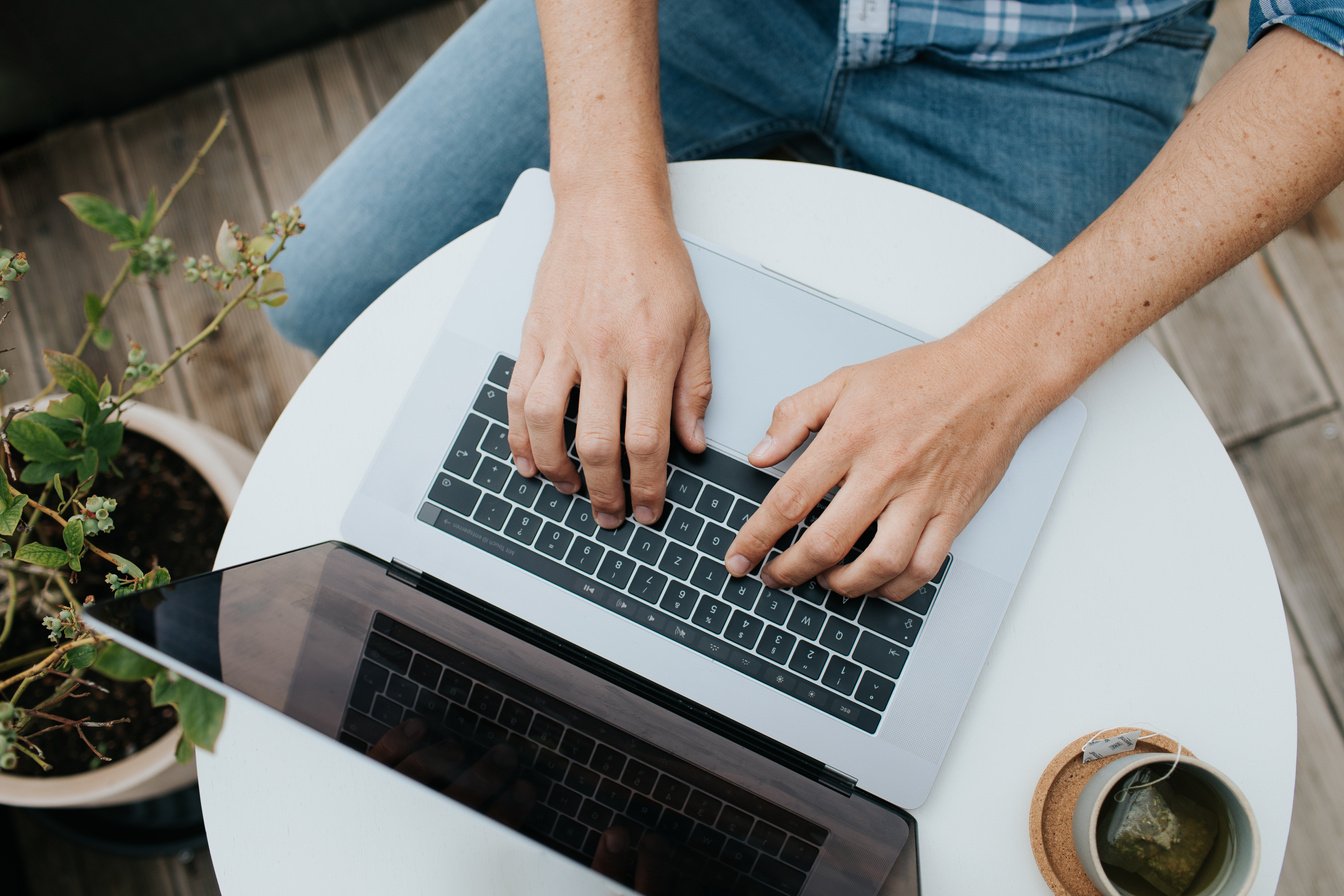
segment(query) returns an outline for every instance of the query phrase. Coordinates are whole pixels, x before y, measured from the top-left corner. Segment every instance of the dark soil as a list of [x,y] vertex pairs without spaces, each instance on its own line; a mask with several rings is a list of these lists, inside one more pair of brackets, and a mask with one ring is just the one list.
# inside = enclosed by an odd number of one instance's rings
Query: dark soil
[[[221,505],[205,480],[177,454],[146,437],[129,431],[116,463],[125,478],[108,475],[99,479],[94,493],[117,500],[114,531],[97,537],[98,547],[127,558],[147,572],[156,563],[168,569],[175,579],[210,570],[227,521]],[[91,672],[87,677],[108,689],[108,694],[94,691],[78,699],[67,699],[52,712],[67,718],[101,720],[128,718],[128,723],[85,731],[100,752],[115,761],[153,742],[173,727],[176,718],[170,709],[151,707],[148,684],[111,681]],[[75,774],[103,764],[74,731],[58,730],[43,735],[37,740],[54,770],[46,773],[23,757],[14,774]],[[84,559],[85,569],[71,586],[77,598],[111,596],[104,578],[111,570],[104,560],[89,552]],[[21,613],[4,655],[13,656],[51,644],[39,619]],[[22,705],[32,706],[62,681],[53,675],[29,688]],[[39,524],[40,539],[47,544],[61,545],[61,535],[54,524],[45,529]]]

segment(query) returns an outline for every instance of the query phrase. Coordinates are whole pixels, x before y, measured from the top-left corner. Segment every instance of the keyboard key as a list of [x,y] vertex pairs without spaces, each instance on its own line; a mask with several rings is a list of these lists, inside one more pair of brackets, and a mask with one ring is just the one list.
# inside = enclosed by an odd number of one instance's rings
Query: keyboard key
[[510,510],[510,505],[505,501],[493,495],[484,494],[478,507],[472,518],[478,522],[494,530],[501,530],[506,524]]
[[915,592],[898,602],[898,606],[908,611],[922,615],[927,615],[937,591],[937,586],[930,583],[924,585]]
[[755,504],[743,498],[737,498],[732,509],[724,522],[733,532],[740,531],[750,517],[759,507]]
[[526,545],[530,545],[537,535],[542,527],[542,519],[538,515],[515,507],[504,530],[507,536]]
[[403,716],[403,708],[383,695],[379,695],[375,700],[371,712],[373,718],[391,728],[401,723]]
[[700,597],[700,592],[674,581],[669,584],[659,605],[664,609],[683,619],[689,619],[694,611],[695,606]]
[[449,701],[459,703],[465,703],[473,684],[470,679],[451,669],[446,669],[437,688],[437,693]]
[[695,822],[686,816],[669,808],[665,808],[661,816],[657,829],[662,836],[674,844],[681,844],[686,842],[694,828]]
[[719,853],[726,841],[725,836],[712,828],[712,819],[708,822],[697,824],[688,838],[688,845],[697,852],[702,854],[712,859],[718,857]]
[[[808,681],[800,678],[793,691],[793,696],[819,709],[827,709],[833,696],[819,684]],[[834,699],[843,699],[838,697]]]
[[388,669],[401,673],[406,673],[412,657],[412,651],[406,647],[376,632],[372,632],[369,636],[365,650],[365,655],[376,663]]
[[625,814],[638,825],[644,828],[651,828],[656,825],[662,808],[658,803],[639,794],[634,794],[630,799],[625,810]]
[[852,693],[859,680],[862,670],[860,666],[839,656],[832,656],[822,679],[823,685],[846,696]]
[[542,487],[541,480],[526,478],[513,471],[503,492],[503,496],[514,503],[526,508],[530,508],[540,492]]
[[610,826],[614,817],[612,810],[599,804],[594,799],[585,800],[576,816],[577,820],[591,828],[599,831],[603,831]]
[[592,768],[600,774],[608,777],[619,778],[626,761],[624,754],[610,746],[600,743],[595,748],[591,763]]
[[533,719],[534,714],[531,709],[512,699],[507,699],[499,716],[499,721],[507,728],[520,734],[526,733]]
[[566,563],[590,575],[594,574],[598,569],[603,550],[599,545],[584,538],[576,538],[566,558]]
[[537,801],[533,805],[526,823],[527,829],[544,838],[550,835],[554,824],[558,817],[554,810]]
[[574,815],[582,806],[584,799],[582,795],[570,788],[561,784],[553,786],[548,800],[550,805],[563,815]]
[[371,744],[378,742],[386,733],[389,727],[362,713],[354,711],[347,711],[344,723],[344,727],[356,736],[365,742]]
[[599,527],[593,516],[591,505],[587,500],[581,497],[575,497],[565,519],[566,527],[583,535],[591,537]]
[[556,522],[562,522],[573,500],[572,496],[561,493],[548,483],[542,485],[539,497],[534,508],[539,513]]
[[796,633],[810,639],[815,639],[820,635],[825,623],[825,612],[806,603],[798,602],[794,608],[787,623],[787,628]]
[[699,790],[695,790],[686,801],[685,808],[685,813],[690,817],[706,825],[713,825],[716,821],[723,804],[713,797]]
[[787,838],[787,834],[783,831],[762,820],[757,820],[751,831],[746,838],[748,843],[768,855],[777,855]]
[[[749,873],[758,856],[757,851],[740,840],[730,838],[720,853],[720,860],[729,867],[744,874]],[[725,807],[726,814],[732,807]]]
[[693,507],[703,485],[700,481],[681,470],[676,470],[671,474],[666,493],[667,501],[687,507]]
[[538,714],[535,718],[529,731],[529,737],[543,746],[553,749],[557,748],[564,733],[564,727],[558,722],[546,716]]
[[744,497],[758,504],[763,500],[778,479],[743,462],[714,450],[708,450],[699,454],[692,454],[673,439],[669,452],[669,462],[683,471],[712,483],[728,492]]
[[752,871],[753,878],[775,889],[794,894],[801,892],[806,879],[806,874],[787,865],[769,856],[762,856],[756,863]]
[[429,499],[438,504],[464,516],[470,515],[481,493],[479,488],[450,476],[441,474],[437,479],[429,494]]
[[565,733],[561,741],[559,752],[568,758],[577,762],[586,764],[591,757],[595,746],[595,740],[573,729],[569,729]]
[[658,780],[652,791],[652,796],[666,807],[676,811],[681,809],[691,790],[689,785],[667,774],[663,774]]
[[424,656],[416,655],[409,668],[409,677],[419,684],[432,689],[437,687],[443,668],[436,662]]
[[512,471],[509,465],[489,457],[484,457],[481,462],[473,479],[474,482],[491,491],[498,493],[502,491],[507,483]]
[[719,595],[728,579],[727,569],[719,562],[711,558],[702,556],[697,563],[695,569],[690,578],[690,583],[708,594]]
[[630,759],[621,778],[623,784],[643,794],[648,794],[652,792],[658,778],[658,772],[653,768],[635,759]]
[[688,581],[693,571],[698,555],[692,550],[674,542],[668,544],[659,565],[659,569],[676,579]]
[[473,688],[467,703],[468,707],[486,719],[493,720],[501,708],[503,701],[502,695],[478,682]]
[[855,696],[858,701],[879,711],[884,711],[895,688],[895,683],[872,672],[865,672]]
[[717,522],[725,521],[731,509],[733,498],[730,494],[712,485],[706,485],[696,503],[695,508],[700,514]]
[[559,561],[563,561],[573,536],[567,531],[554,524],[547,524],[542,529],[541,533],[536,542],[535,547],[547,555]]
[[817,640],[825,647],[839,654],[847,655],[852,648],[859,634],[858,627],[837,617],[832,616],[827,621],[822,636]]
[[501,353],[496,359],[487,378],[491,382],[507,390],[510,385],[514,364],[514,360]]
[[859,620],[864,627],[883,635],[907,647],[913,646],[923,621],[917,616],[905,610],[898,604],[878,598],[867,599]]
[[665,529],[666,534],[685,545],[694,546],[705,521],[684,508],[674,508],[672,515]]
[[597,573],[598,578],[617,588],[624,589],[631,579],[637,564],[632,560],[613,551],[608,551]]
[[576,761],[571,765],[564,782],[569,787],[586,796],[593,795],[600,780],[600,776],[594,771]]
[[768,626],[756,650],[758,654],[783,666],[788,662],[797,639],[792,635],[774,626]]
[[822,673],[829,655],[825,650],[804,642],[798,645],[789,664],[790,669],[813,680],[818,679]]
[[871,734],[876,733],[881,721],[880,716],[872,710],[847,700],[834,696],[824,710],[835,717],[854,725]]
[[733,533],[726,529],[713,523],[707,523],[698,541],[697,546],[701,551],[721,562],[725,559],[726,553],[734,538]]
[[847,598],[832,592],[827,598],[823,607],[830,613],[852,621],[858,617],[864,602],[865,598]]
[[596,535],[597,540],[608,547],[618,550],[624,550],[629,542],[636,528],[636,524],[626,520],[622,525],[614,529],[598,528]]
[[474,410],[500,423],[507,425],[508,419],[506,390],[488,383],[481,389],[473,406]]
[[743,609],[750,610],[756,602],[756,598],[762,587],[761,583],[755,579],[743,577],[729,581],[722,595],[726,600]]
[[828,592],[813,579],[796,586],[792,590],[796,595],[818,606],[824,605]]
[[485,418],[475,414],[468,414],[461,426],[448,457],[445,461],[445,469],[458,451],[474,453],[478,452],[482,438],[491,424]]
[[754,649],[765,625],[762,621],[739,610],[735,610],[725,630],[724,635],[729,640],[746,650]]
[[595,793],[595,798],[599,803],[612,809],[616,812],[624,812],[632,794],[630,790],[611,778],[603,778],[599,783]]
[[796,837],[790,837],[781,853],[781,857],[784,861],[797,868],[807,871],[811,869],[819,854],[819,848]]
[[952,563],[953,559],[950,553],[945,559],[938,573],[931,580],[931,584],[937,586],[942,582]]
[[481,442],[481,450],[501,460],[508,461],[511,457],[511,452],[508,441],[508,431],[506,427],[493,423]]
[[771,621],[781,625],[786,623],[794,604],[794,598],[782,591],[770,588],[763,588],[756,604],[755,613]]
[[645,566],[639,565],[627,590],[632,595],[649,603],[655,603],[660,599],[667,581],[666,576]]
[[667,540],[662,536],[650,530],[646,527],[637,527],[637,531],[630,543],[627,551],[631,556],[645,564],[652,566],[657,564]]
[[728,604],[706,596],[701,598],[692,619],[695,624],[716,634],[722,631],[728,620],[730,608]]
[[907,650],[870,632],[864,632],[861,636],[852,658],[863,665],[892,678],[898,678],[909,655]]
[[410,708],[414,706],[415,698],[419,689],[417,685],[408,679],[398,675],[391,675],[386,691],[387,696],[405,708]]

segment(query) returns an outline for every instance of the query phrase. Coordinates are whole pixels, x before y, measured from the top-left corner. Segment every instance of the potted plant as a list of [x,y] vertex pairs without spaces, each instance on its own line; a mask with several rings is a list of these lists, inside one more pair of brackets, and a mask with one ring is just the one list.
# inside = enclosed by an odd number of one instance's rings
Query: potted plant
[[[138,401],[237,311],[285,301],[284,280],[271,266],[289,240],[303,231],[298,209],[274,213],[255,236],[226,221],[220,228],[214,255],[183,259],[185,278],[214,290],[220,301],[218,312],[203,330],[158,362],[132,341],[126,349],[126,368],[116,380],[98,377],[81,357],[90,346],[110,350],[115,336],[101,324],[109,306],[128,279],[166,275],[176,261],[173,243],[155,234],[179,193],[187,185],[227,122],[222,118],[161,204],[152,190],[138,216],[90,193],[60,197],[80,221],[114,238],[112,248],[127,257],[106,291],[85,296],[86,329],[72,350],[42,353],[51,381],[28,402],[8,407],[0,420],[0,770],[0,803],[30,806],[88,806],[129,802],[162,794],[192,782],[194,747],[211,748],[223,722],[224,699],[88,630],[80,609],[100,595],[125,595],[169,582],[170,574],[162,558],[175,554],[207,568],[252,456],[245,449],[213,430]],[[9,301],[31,266],[24,253],[0,248],[0,302]],[[188,515],[175,527],[164,515],[173,509]],[[196,555],[178,550],[194,538]]]

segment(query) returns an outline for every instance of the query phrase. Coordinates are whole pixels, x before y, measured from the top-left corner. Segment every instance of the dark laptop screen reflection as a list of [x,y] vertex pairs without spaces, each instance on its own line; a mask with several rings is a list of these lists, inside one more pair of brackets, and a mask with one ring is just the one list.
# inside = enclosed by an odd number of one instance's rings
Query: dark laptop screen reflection
[[367,634],[340,731],[341,742],[566,855],[642,891],[704,894],[799,893],[828,833],[819,826],[747,792],[379,612]]

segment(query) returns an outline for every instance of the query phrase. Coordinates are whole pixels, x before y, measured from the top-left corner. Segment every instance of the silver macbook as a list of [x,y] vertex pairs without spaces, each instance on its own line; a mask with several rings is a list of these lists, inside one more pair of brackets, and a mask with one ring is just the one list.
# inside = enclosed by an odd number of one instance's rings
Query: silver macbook
[[781,471],[756,471],[744,459],[766,428],[775,403],[847,364],[868,360],[926,340],[926,336],[684,235],[712,326],[710,351],[716,390],[704,423],[710,449],[697,457],[674,445],[670,461],[667,510],[654,527],[628,522],[616,531],[599,530],[583,497],[568,498],[539,479],[524,479],[513,470],[507,450],[505,396],[538,264],[548,239],[554,206],[546,173],[533,169],[521,175],[340,526],[343,540],[414,572],[460,587],[634,674],[654,681],[815,762],[818,775],[910,810],[925,800],[1081,432],[1086,410],[1071,398],[1029,433],[998,487],[954,544],[939,576],[904,602],[838,599],[812,584],[776,592],[753,577],[730,579],[722,568],[723,549]]

